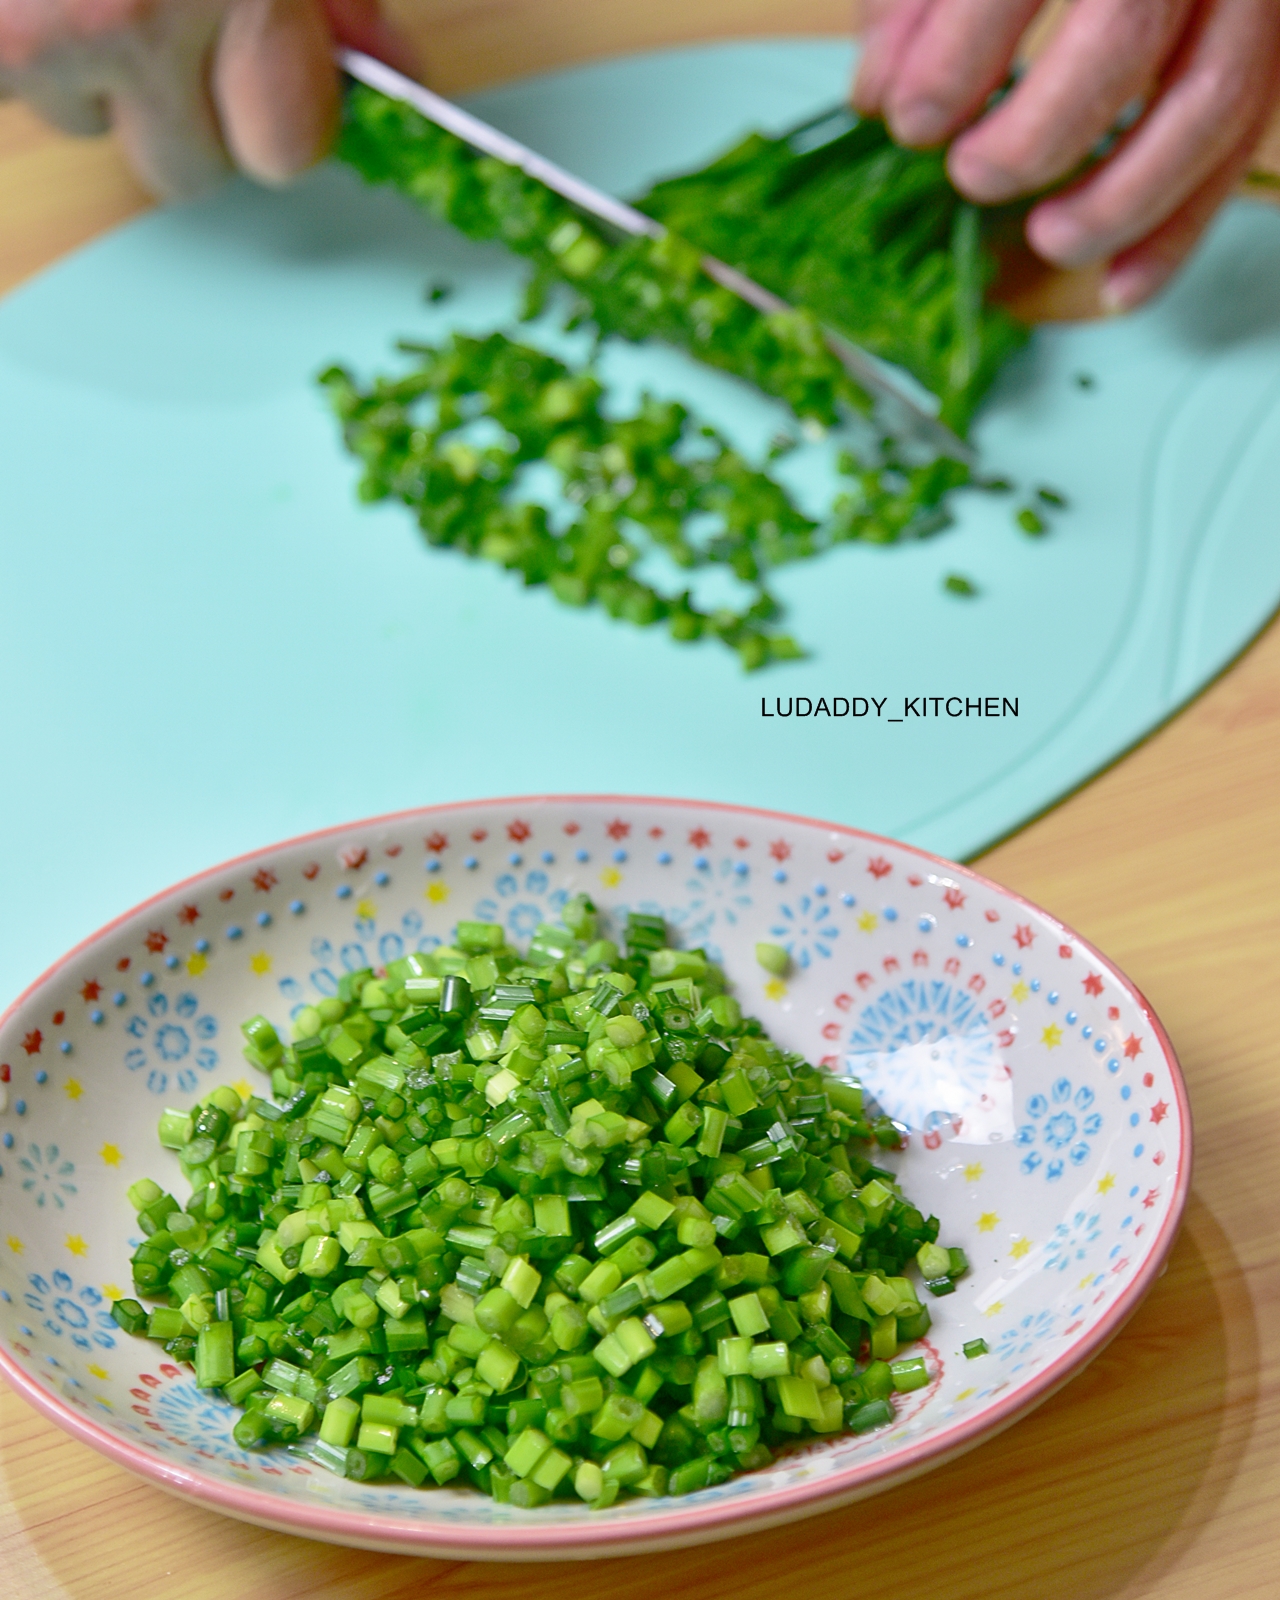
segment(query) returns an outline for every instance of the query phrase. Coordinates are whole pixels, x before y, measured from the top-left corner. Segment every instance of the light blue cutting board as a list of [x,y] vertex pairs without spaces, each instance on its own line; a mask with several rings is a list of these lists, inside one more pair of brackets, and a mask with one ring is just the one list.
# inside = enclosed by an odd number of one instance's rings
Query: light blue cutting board
[[[690,647],[563,607],[492,568],[426,548],[402,509],[356,507],[353,472],[312,376],[335,357],[368,372],[389,362],[391,340],[508,323],[518,270],[500,250],[475,248],[336,168],[279,195],[236,184],[204,205],[148,215],[63,262],[0,304],[0,750],[0,1000],[101,921],[165,883],[243,849],[330,822],[419,803],[505,792],[606,790],[721,798],[842,820],[964,857],[1046,806],[1159,722],[1238,652],[1280,600],[1280,214],[1242,202],[1228,208],[1188,272],[1158,305],[1120,322],[1044,329],[1006,375],[977,428],[988,469],[1064,490],[1072,507],[1038,543],[1013,530],[1009,500],[967,496],[954,530],[908,548],[848,548],[781,574],[777,585],[811,660],[747,677],[719,646]],[[596,182],[623,193],[710,156],[753,126],[781,127],[842,96],[852,63],[847,44],[814,40],[709,46],[598,65],[477,96],[479,112]],[[765,401],[669,352],[622,350],[608,365],[623,396],[644,384],[691,399],[749,446],[766,438],[778,420]],[[883,697],[881,719],[762,720],[761,697]],[[1018,718],[887,721],[919,695],[1016,698]],[[967,603],[940,591],[949,571],[972,576],[982,596]],[[459,286],[443,308],[427,309],[421,289],[437,277]]]

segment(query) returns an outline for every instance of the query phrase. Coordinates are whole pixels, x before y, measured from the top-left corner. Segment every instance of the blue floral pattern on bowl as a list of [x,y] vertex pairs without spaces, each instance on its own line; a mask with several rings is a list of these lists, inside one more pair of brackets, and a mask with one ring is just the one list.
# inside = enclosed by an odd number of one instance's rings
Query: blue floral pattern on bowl
[[319,964],[310,969],[306,984],[296,977],[279,978],[277,985],[281,993],[295,1004],[293,1010],[305,1003],[308,993],[324,998],[336,995],[341,977],[345,974],[384,965],[412,951],[429,950],[442,943],[438,935],[423,933],[424,920],[420,912],[412,908],[391,925],[366,915],[359,915],[350,923],[350,933],[338,932],[333,939],[323,936],[312,937],[308,947],[309,959]]
[[242,1466],[250,1463],[250,1454],[236,1446],[231,1436],[231,1430],[239,1413],[217,1393],[198,1389],[193,1378],[185,1377],[158,1390],[151,1404],[151,1414],[169,1436],[190,1446],[199,1454],[216,1457]]
[[560,912],[569,897],[566,890],[554,888],[549,872],[541,867],[524,871],[512,870],[499,873],[493,883],[492,892],[475,903],[473,914],[477,920],[501,923],[508,937],[519,945],[526,944],[541,923],[558,921]]
[[185,1093],[195,1092],[202,1074],[212,1072],[219,1064],[219,1053],[211,1043],[218,1033],[217,1018],[202,1009],[199,998],[188,989],[171,996],[163,988],[151,988],[140,997],[141,1004],[124,1018],[123,1029],[127,1039],[134,1041],[124,1052],[124,1063],[129,1072],[146,1072],[146,1084],[151,1093],[162,1096],[173,1086]]
[[1087,1260],[1091,1253],[1091,1248],[1103,1234],[1100,1212],[1079,1210],[1069,1219],[1057,1225],[1047,1245],[1043,1263],[1044,1269],[1064,1272]]
[[1074,1089],[1070,1079],[1060,1078],[1053,1083],[1049,1096],[1039,1093],[1030,1097],[1024,1107],[1029,1120],[1017,1129],[1016,1143],[1027,1151],[1020,1164],[1023,1173],[1032,1174],[1042,1167],[1047,1181],[1057,1181],[1069,1167],[1081,1167],[1091,1156],[1091,1141],[1103,1127],[1103,1116],[1095,1109],[1096,1093],[1087,1083]]
[[840,933],[829,900],[824,896],[803,894],[793,903],[783,903],[778,906],[775,919],[770,928],[770,937],[786,950],[794,963],[802,969],[807,968],[815,957],[826,960],[831,958],[834,944]]
[[747,864],[739,859],[724,856],[714,863],[705,856],[699,856],[698,869],[684,881],[685,902],[672,907],[667,914],[673,926],[678,928],[685,945],[705,947],[715,960],[721,958],[721,946],[717,939],[718,931],[736,929],[753,911],[755,900],[748,888],[749,872]]
[[54,1269],[49,1280],[37,1273],[28,1274],[28,1288],[23,1297],[23,1305],[42,1320],[42,1327],[57,1339],[66,1336],[80,1350],[89,1351],[95,1347],[109,1351],[116,1346],[119,1331],[103,1294],[93,1285],[76,1286],[71,1276],[61,1269]]
[[18,1166],[25,1175],[22,1180],[22,1190],[33,1196],[38,1206],[51,1205],[59,1210],[64,1210],[69,1202],[78,1192],[76,1185],[70,1181],[75,1171],[75,1164],[65,1157],[57,1144],[40,1145],[32,1141],[18,1160]]
[[1025,1359],[1039,1344],[1051,1336],[1058,1320],[1057,1313],[1048,1308],[1024,1315],[1015,1325],[1006,1328],[997,1338],[993,1347],[994,1353],[999,1360],[1014,1364],[1010,1370],[1017,1372]]
[[1006,1075],[998,1054],[995,1028],[973,993],[948,979],[909,978],[886,989],[861,1010],[849,1034],[845,1068],[870,1090],[879,1108],[904,1127],[919,1130],[934,1148],[947,1131],[967,1136],[997,1120],[1001,1134],[1011,1133],[1011,1118],[1001,1114],[1008,1095]]

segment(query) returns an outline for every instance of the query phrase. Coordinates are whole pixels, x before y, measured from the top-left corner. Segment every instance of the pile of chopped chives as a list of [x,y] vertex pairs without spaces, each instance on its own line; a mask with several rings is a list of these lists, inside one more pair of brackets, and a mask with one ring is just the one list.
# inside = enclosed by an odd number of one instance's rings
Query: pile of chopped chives
[[246,1450],[278,1446],[351,1480],[395,1479],[419,1488],[459,1480],[520,1508],[574,1495],[600,1509],[622,1494],[683,1494],[765,1465],[788,1443],[889,1425],[895,1396],[930,1382],[924,1358],[898,1353],[931,1325],[908,1269],[914,1264],[932,1294],[948,1294],[967,1264],[873,1158],[900,1143],[895,1125],[865,1109],[861,1090],[780,1049],[741,1009],[705,952],[670,949],[661,918],[630,915],[623,950],[599,933],[592,903],[580,895],[518,955],[493,923],[459,922],[454,944],[343,977],[338,995],[297,1012],[291,1046],[259,1015],[244,1025],[249,1060],[270,1077],[274,1101],[218,1087],[192,1111],[166,1110],[159,1129],[193,1189],[186,1205],[146,1178],[129,1189],[145,1239],[132,1258],[137,1299],[116,1301],[115,1321],[194,1365],[197,1382],[243,1408],[232,1434]]

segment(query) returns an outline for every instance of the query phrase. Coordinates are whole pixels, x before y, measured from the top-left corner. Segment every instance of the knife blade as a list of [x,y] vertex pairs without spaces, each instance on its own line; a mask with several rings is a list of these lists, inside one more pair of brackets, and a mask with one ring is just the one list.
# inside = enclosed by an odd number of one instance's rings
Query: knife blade
[[[659,239],[668,231],[662,225],[635,208],[588,183],[421,84],[363,52],[341,47],[335,54],[336,62],[349,76],[395,100],[402,101],[467,144],[519,170],[624,234]],[[906,374],[824,325],[823,339],[849,375],[872,396],[889,404],[918,436],[940,453],[973,466],[976,452],[935,415],[939,402]],[[765,315],[790,310],[788,302],[735,268],[713,256],[703,254],[700,265],[707,276]]]

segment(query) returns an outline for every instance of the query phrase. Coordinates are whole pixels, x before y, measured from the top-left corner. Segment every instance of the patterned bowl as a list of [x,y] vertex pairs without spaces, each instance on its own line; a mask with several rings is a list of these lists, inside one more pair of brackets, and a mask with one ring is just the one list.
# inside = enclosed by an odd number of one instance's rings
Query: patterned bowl
[[[728,806],[654,799],[553,797],[454,804],[353,824],[265,850],[195,877],[120,918],[53,966],[0,1021],[0,1371],[32,1403],[68,1431],[156,1483],[235,1516],[293,1533],[386,1550],[485,1560],[584,1557],[679,1546],[798,1518],[899,1483],[966,1450],[1024,1415],[1085,1365],[1121,1327],[1163,1266],[1189,1187],[1191,1134],[1185,1089],[1169,1040],[1140,994],[1092,947],[1044,913],[965,868],[848,828]],[[127,1291],[133,1215],[124,1192],[134,1178],[167,1171],[154,1131],[159,1110],[253,1075],[240,1058],[238,1021],[260,1009],[282,1025],[300,1004],[334,991],[340,974],[445,940],[458,916],[498,920],[518,942],[582,888],[613,918],[633,908],[664,914],[685,943],[704,945],[724,963],[744,1004],[785,1044],[863,1080],[886,1111],[913,1131],[896,1162],[908,1194],[943,1218],[943,1239],[966,1248],[974,1268],[953,1296],[932,1302],[928,1387],[902,1398],[895,1426],[872,1435],[813,1442],[762,1471],[676,1500],[630,1500],[599,1514],[568,1502],[525,1513],[469,1491],[354,1485],[278,1453],[247,1455],[230,1438],[234,1412],[149,1343],[123,1335],[109,1315],[110,1299]],[[760,938],[788,947],[793,969],[786,982],[767,978],[752,956]],[[961,1346],[979,1338],[988,1353],[966,1359]]]

